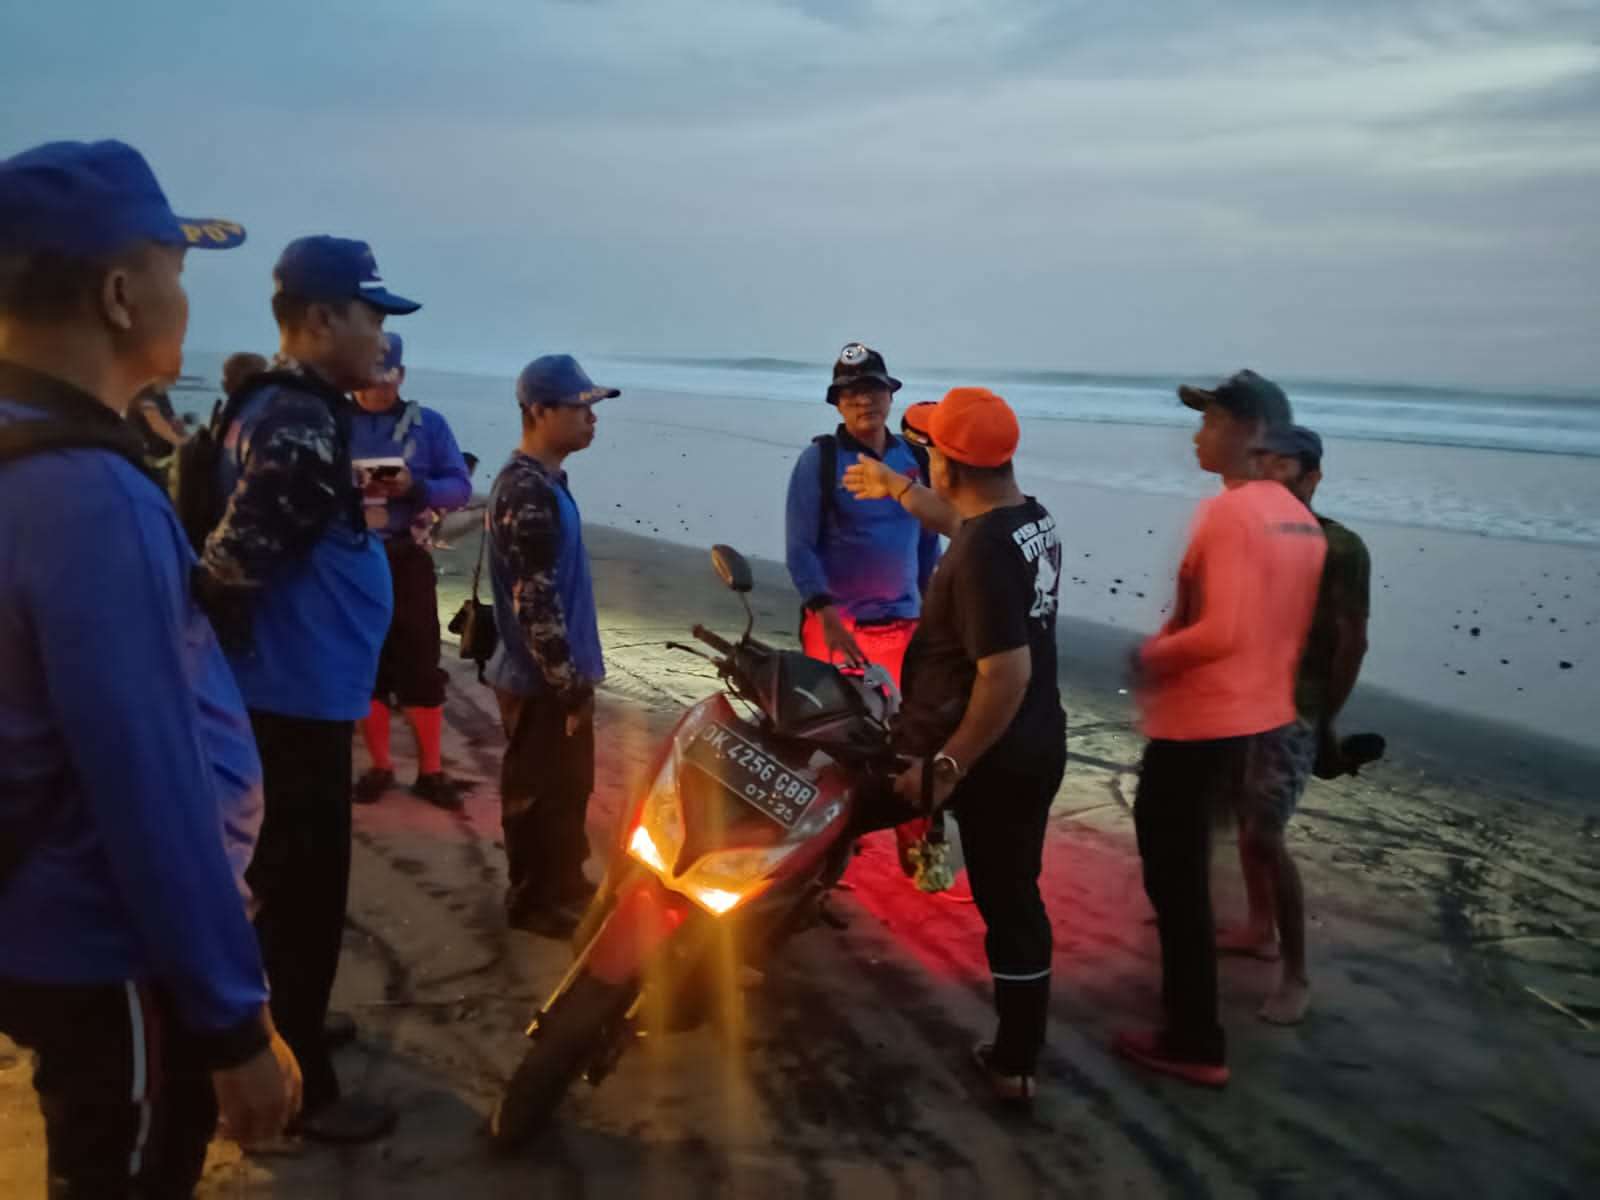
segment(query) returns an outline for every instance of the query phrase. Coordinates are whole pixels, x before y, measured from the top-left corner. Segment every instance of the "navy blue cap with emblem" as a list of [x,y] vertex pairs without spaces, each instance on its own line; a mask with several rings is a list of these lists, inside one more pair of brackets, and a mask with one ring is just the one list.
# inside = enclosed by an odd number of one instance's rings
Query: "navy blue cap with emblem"
[[1319,469],[1323,454],[1323,448],[1320,436],[1309,428],[1297,425],[1269,426],[1263,433],[1253,448],[1255,452],[1297,459],[1309,470]]
[[148,163],[136,149],[119,140],[91,142],[62,141],[43,144],[0,161],[0,251],[30,253],[48,252],[91,260],[144,242],[198,249],[224,249],[239,245],[246,237],[242,225],[221,219],[182,218],[174,214]]
[[600,400],[621,396],[620,389],[598,387],[570,354],[545,355],[530,362],[519,375],[516,387],[517,400],[521,407],[585,407]]
[[390,292],[384,287],[371,247],[364,241],[323,235],[298,238],[289,244],[282,253],[274,270],[275,285],[279,291],[311,301],[330,301],[358,299],[386,314],[405,315],[418,311],[420,303]]

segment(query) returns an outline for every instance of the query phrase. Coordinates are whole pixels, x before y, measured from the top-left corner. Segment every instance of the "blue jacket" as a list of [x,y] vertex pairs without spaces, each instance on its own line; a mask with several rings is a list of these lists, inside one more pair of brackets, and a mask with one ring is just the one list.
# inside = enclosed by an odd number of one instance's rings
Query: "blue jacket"
[[383,413],[371,413],[356,406],[351,413],[350,437],[353,459],[389,457],[404,457],[416,485],[410,497],[386,501],[388,522],[377,532],[386,541],[396,536],[409,536],[417,516],[424,511],[448,512],[465,506],[472,496],[469,472],[450,427],[441,414],[413,402],[399,402]]
[[[223,1039],[258,1026],[267,991],[255,936],[245,914],[243,873],[252,853],[261,813],[260,767],[240,693],[189,585],[194,556],[166,498],[150,480],[116,454],[88,449],[40,453],[0,467],[0,820],[43,818],[42,833],[0,894],[0,976],[42,983],[109,984],[135,978],[167,986],[186,1025],[200,1035]],[[35,419],[43,392],[72,404],[96,405],[92,398],[42,376],[0,363],[0,420]]]
[[[248,706],[253,710],[318,720],[355,720],[368,714],[380,651],[393,613],[392,581],[380,540],[366,533],[339,425],[348,418],[348,402],[339,397],[333,406],[309,384],[306,390],[274,383],[262,386],[245,402],[224,437],[218,480],[229,500],[221,522],[208,538],[202,564],[219,583],[243,589],[252,597],[249,644],[229,648],[229,658]],[[298,370],[295,364],[279,360],[276,369]]]
[[518,695],[553,696],[565,709],[576,707],[605,675],[589,561],[583,540],[581,518],[563,472],[551,472],[531,456],[516,452],[496,479],[488,502],[489,564],[499,642],[484,678],[495,687]]
[[[837,447],[834,487],[826,505],[820,491],[821,448],[814,442],[802,453],[792,473],[788,491],[786,521],[787,566],[795,586],[809,609],[832,601],[856,621],[918,618],[923,594],[940,554],[939,535],[927,531],[893,499],[859,501],[841,487],[842,472],[862,456],[877,457],[840,426],[835,435]],[[918,477],[919,463],[906,442],[891,434],[881,461],[910,477]]]

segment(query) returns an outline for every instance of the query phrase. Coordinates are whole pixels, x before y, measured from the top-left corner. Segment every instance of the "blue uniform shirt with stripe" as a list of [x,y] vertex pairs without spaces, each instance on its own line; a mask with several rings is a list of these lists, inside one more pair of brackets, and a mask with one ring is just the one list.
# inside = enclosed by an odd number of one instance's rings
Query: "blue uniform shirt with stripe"
[[[846,614],[857,622],[917,618],[921,611],[921,597],[940,555],[940,536],[927,531],[893,499],[857,500],[842,487],[843,472],[863,455],[878,457],[840,427],[836,434],[837,450],[832,495],[825,501],[819,492],[822,448],[813,442],[801,455],[790,477],[786,514],[786,561],[792,580],[803,601],[814,607],[823,598],[831,598]],[[881,460],[896,472],[918,479],[920,466],[909,445],[891,434]]]
[[[187,1026],[200,1033],[222,1033],[252,1020],[267,998],[257,942],[245,913],[243,873],[252,853],[261,813],[260,767],[240,692],[189,587],[194,557],[165,495],[126,460],[101,450],[70,450],[37,454],[0,467],[0,816],[12,820],[47,811],[44,834],[0,892],[0,976],[39,983],[108,984],[135,978],[167,985]],[[15,398],[0,398],[0,420],[34,420],[39,413]]]

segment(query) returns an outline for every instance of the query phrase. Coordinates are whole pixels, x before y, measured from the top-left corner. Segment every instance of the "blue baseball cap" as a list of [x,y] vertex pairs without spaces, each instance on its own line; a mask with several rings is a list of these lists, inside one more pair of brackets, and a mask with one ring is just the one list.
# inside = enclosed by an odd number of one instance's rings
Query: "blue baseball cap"
[[1297,458],[1308,469],[1319,469],[1323,453],[1322,442],[1319,435],[1308,428],[1297,425],[1267,427],[1253,448],[1256,452],[1278,456]]
[[536,405],[555,407],[576,407],[590,405],[601,400],[620,396],[620,389],[597,387],[572,355],[559,354],[540,357],[527,365],[518,377],[516,388],[518,404],[525,409]]
[[66,141],[43,144],[0,161],[0,250],[25,253],[47,251],[80,258],[96,258],[142,242],[197,249],[227,249],[245,241],[245,228],[234,222],[217,219],[180,218],[174,214],[148,163],[136,149],[120,141],[106,140],[91,143]]
[[383,286],[374,255],[369,245],[363,241],[322,235],[298,238],[285,248],[273,270],[277,290],[311,301],[330,301],[358,299],[386,314],[405,315],[418,311],[420,303],[391,293]]

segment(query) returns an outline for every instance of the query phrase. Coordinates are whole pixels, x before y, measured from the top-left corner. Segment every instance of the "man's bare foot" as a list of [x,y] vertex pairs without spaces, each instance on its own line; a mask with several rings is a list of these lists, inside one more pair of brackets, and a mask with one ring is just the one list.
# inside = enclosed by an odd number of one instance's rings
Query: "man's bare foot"
[[1300,1023],[1304,1018],[1309,1006],[1310,992],[1308,980],[1296,979],[1285,976],[1274,991],[1263,1004],[1258,1014],[1263,1021],[1278,1025],[1292,1025]]
[[1280,956],[1279,945],[1271,930],[1263,931],[1244,926],[1226,928],[1217,930],[1215,945],[1218,952],[1224,954],[1249,956],[1265,961],[1277,961]]

